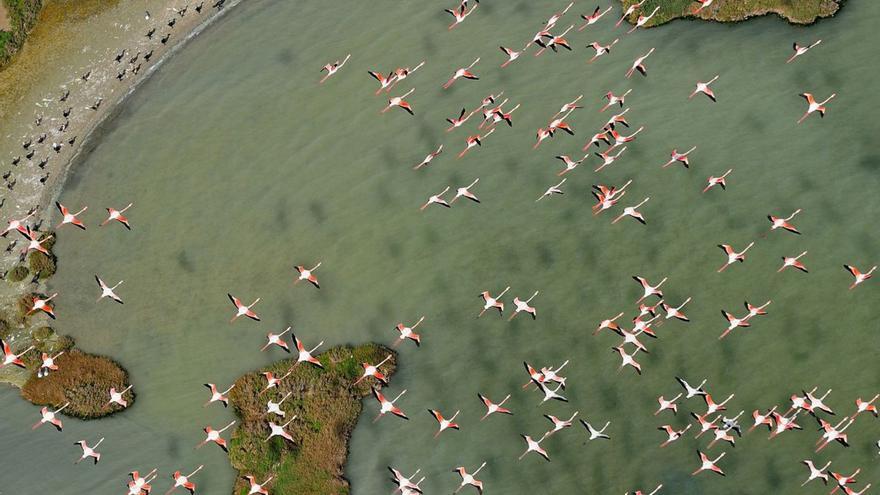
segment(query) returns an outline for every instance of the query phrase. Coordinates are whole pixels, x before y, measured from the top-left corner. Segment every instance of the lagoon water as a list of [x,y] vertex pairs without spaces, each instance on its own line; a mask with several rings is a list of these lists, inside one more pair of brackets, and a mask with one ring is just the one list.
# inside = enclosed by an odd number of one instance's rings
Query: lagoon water
[[[102,130],[73,172],[60,200],[71,207],[87,204],[88,231],[59,231],[56,329],[74,336],[84,350],[113,356],[130,371],[137,395],[136,405],[119,415],[90,423],[66,419],[64,432],[29,429],[39,413],[10,389],[0,390],[0,427],[3,493],[123,494],[127,471],[160,468],[159,494],[170,488],[170,472],[207,465],[196,478],[200,494],[227,494],[235,473],[214,445],[195,450],[205,425],[223,426],[233,415],[221,407],[201,408],[208,395],[202,383],[230,384],[238,375],[285,356],[281,351],[259,352],[267,333],[291,325],[307,345],[394,341],[393,325],[425,317],[422,348],[401,345],[401,366],[389,390],[409,390],[400,403],[412,420],[373,419],[377,405],[369,399],[352,441],[346,472],[355,494],[390,493],[386,465],[410,472],[422,467],[425,493],[450,493],[459,483],[451,468],[489,463],[481,475],[488,493],[617,493],[664,484],[666,493],[739,494],[794,493],[806,475],[801,459],[831,460],[842,473],[862,467],[861,481],[880,483],[876,448],[880,424],[864,416],[848,431],[853,446],[813,454],[814,420],[799,418],[804,430],[768,441],[764,431],[747,434],[734,449],[716,444],[709,453],[729,452],[721,463],[728,476],[690,475],[709,439],[688,437],[662,450],[659,424],[685,425],[688,411],[705,409],[697,399],[681,404],[678,416],[653,417],[657,395],[677,395],[676,374],[697,382],[705,377],[716,400],[735,392],[729,411],[788,407],[788,396],[805,388],[834,388],[827,402],[842,414],[853,412],[855,399],[880,392],[876,358],[880,288],[873,280],[851,292],[844,262],[866,268],[878,262],[880,239],[869,215],[880,211],[880,156],[876,149],[876,46],[880,4],[848,1],[838,16],[804,29],[770,16],[735,25],[683,21],[626,36],[608,20],[569,36],[576,51],[523,57],[502,72],[499,45],[521,46],[561,2],[485,2],[463,25],[447,33],[448,16],[434,2],[246,2],[201,35],[159,70]],[[677,304],[690,295],[689,323],[667,322],[639,357],[645,373],[618,372],[617,337],[591,334],[598,322],[623,310],[631,319],[641,289],[629,277],[639,274],[654,282],[666,276],[666,299]],[[611,113],[598,114],[602,93],[631,89],[629,121],[646,127],[618,162],[597,174],[595,156],[566,177],[565,195],[535,203],[561,167],[554,154],[574,154]],[[500,90],[519,108],[512,128],[500,128],[475,152],[455,160],[474,124],[446,134],[444,119]],[[551,425],[541,414],[568,416],[574,411],[595,425],[610,420],[611,442],[588,442],[579,424],[545,441],[552,463],[531,456],[517,462],[523,446],[519,433],[539,436]],[[590,215],[590,184],[620,184],[633,178],[623,205],[651,196],[643,209],[649,224]],[[427,61],[395,94],[413,87],[414,118],[396,109],[380,116],[384,103],[367,71],[414,65]],[[547,367],[569,359],[567,403],[539,404],[538,392],[524,390],[523,360]],[[538,319],[478,318],[481,290],[496,293],[509,284],[509,299],[537,291]],[[577,136],[560,135],[533,152],[534,133],[562,104],[581,94],[584,107],[570,117]],[[742,314],[742,300],[773,301],[768,314],[721,342],[716,338],[727,325],[719,310]],[[417,207],[447,185],[465,186],[478,176],[480,204],[459,201],[450,209]],[[229,322],[228,291],[249,302],[258,296],[262,322]],[[479,391],[498,401],[509,393],[514,416],[480,421]],[[836,91],[826,117],[795,124],[805,107],[802,90],[823,98]],[[427,408],[461,412],[462,429],[431,439],[436,426]],[[719,274],[722,242],[739,248],[755,240],[746,262]],[[131,232],[116,224],[98,229],[104,207],[130,203]],[[768,230],[767,214],[786,215],[798,207],[801,236]],[[81,437],[92,442],[104,436],[100,465],[74,465]],[[119,287],[126,305],[96,303],[95,273]],[[478,56],[480,81],[458,81],[449,91],[439,88],[449,75]],[[319,262],[320,290],[294,283],[294,265]],[[687,97],[695,82],[717,75],[718,104]],[[695,146],[690,168],[661,168],[671,149]],[[324,85],[317,85],[321,65],[352,52],[352,61]],[[611,54],[588,66],[587,42],[621,39]],[[776,272],[781,259],[805,251],[810,273]],[[819,39],[824,43],[791,65],[784,64],[792,43]],[[634,58],[654,46],[646,77],[622,77]],[[707,177],[732,168],[728,190],[700,194]],[[445,152],[425,170],[410,169],[441,142]]]

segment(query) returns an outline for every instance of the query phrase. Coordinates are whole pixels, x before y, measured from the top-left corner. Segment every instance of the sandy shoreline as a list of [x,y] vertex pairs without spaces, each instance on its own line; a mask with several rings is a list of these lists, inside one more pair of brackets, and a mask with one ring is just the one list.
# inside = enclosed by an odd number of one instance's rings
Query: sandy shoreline
[[[0,74],[0,167],[6,176],[0,195],[0,214],[5,222],[25,217],[32,208],[37,211],[27,222],[43,234],[52,230],[51,220],[58,218],[54,204],[61,193],[71,170],[83,156],[82,152],[104,125],[119,112],[127,98],[169,58],[241,0],[226,0],[220,9],[212,7],[217,1],[155,0],[147,3],[152,18],[146,20],[144,11],[113,7],[71,24],[66,21],[54,21],[52,9],[60,6],[48,4],[32,37],[11,65]],[[0,253],[0,273],[7,282],[0,284],[0,313],[15,314],[17,302],[22,296],[46,291],[46,280],[32,281],[30,276],[19,282],[9,280],[9,272],[20,263],[19,257],[26,240],[15,231],[6,237],[7,250]],[[10,328],[7,338],[14,349],[26,346],[31,339],[31,330],[52,324],[46,315],[29,318],[28,324]],[[0,381],[21,387],[33,371],[5,366],[0,372]],[[92,204],[84,216],[86,224],[92,228],[103,219],[105,204]],[[67,60],[83,53],[86,60],[34,69],[31,64],[46,65],[46,61]],[[98,47],[92,46],[90,37],[95,31],[106,32],[110,42]],[[85,36],[89,44],[81,46],[63,41],[69,36],[73,38]],[[114,59],[124,47],[126,52],[119,63]],[[30,92],[21,90],[31,82],[36,87]],[[149,39],[145,34],[154,27],[156,32]],[[59,81],[63,81],[46,94],[46,83],[50,88]],[[150,51],[153,55],[145,62],[144,55]],[[163,44],[160,39],[169,34],[170,38]],[[54,142],[61,145],[60,151],[53,148]],[[26,150],[22,144],[28,141],[32,143]],[[200,14],[194,9],[203,4]],[[116,78],[123,70],[125,75],[120,79]],[[126,17],[137,17],[128,23]],[[93,109],[99,98],[102,103]],[[69,205],[77,210],[81,205]]]

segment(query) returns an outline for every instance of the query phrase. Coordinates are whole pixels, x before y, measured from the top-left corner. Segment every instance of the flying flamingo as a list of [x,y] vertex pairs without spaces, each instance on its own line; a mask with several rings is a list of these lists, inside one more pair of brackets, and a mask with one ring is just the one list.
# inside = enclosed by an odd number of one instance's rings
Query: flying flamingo
[[55,228],[57,229],[66,224],[71,224],[85,231],[86,227],[77,217],[88,209],[87,205],[75,213],[71,213],[64,205],[59,202],[55,202],[56,206],[62,215],[62,220]]
[[152,489],[151,483],[158,475],[158,469],[154,468],[147,475],[142,477],[139,472],[136,470],[129,473],[132,479],[128,484],[129,491],[127,495],[142,495],[144,494],[149,495]]
[[536,309],[528,304],[530,301],[539,294],[539,291],[535,291],[533,295],[526,300],[522,300],[517,297],[515,297],[513,301],[515,306],[514,312],[507,321],[510,321],[517,315],[521,312],[525,312],[531,315],[533,319],[536,319]]
[[56,318],[53,307],[48,303],[53,299],[59,294],[55,293],[48,297],[44,299],[37,296],[32,298],[32,308],[25,314],[30,315],[37,311],[42,311],[52,318],[52,320]]
[[393,97],[388,100],[388,105],[379,113],[384,113],[394,107],[398,107],[404,110],[410,114],[410,115],[414,115],[414,112],[410,104],[406,101],[404,99],[408,96],[414,92],[415,88],[411,88],[410,90],[401,96]]
[[805,98],[808,103],[808,109],[797,122],[799,124],[811,114],[818,111],[821,117],[823,118],[826,110],[825,105],[836,96],[836,92],[823,101],[817,103],[812,94],[806,92],[799,95],[804,98]]
[[479,295],[484,301],[484,305],[481,311],[477,317],[478,318],[480,317],[489,309],[495,308],[499,310],[499,314],[503,313],[504,303],[500,301],[501,297],[508,291],[510,287],[508,286],[496,297],[491,296],[491,295],[488,291],[484,291]]
[[[41,362],[40,367],[37,375],[39,379],[48,375],[50,371],[56,371],[60,368],[54,361],[66,352],[61,350],[58,354],[52,356],[45,352],[41,353]],[[5,364],[0,363],[0,368]],[[17,359],[13,355],[13,360]]]
[[641,376],[641,365],[635,361],[634,356],[639,351],[639,347],[635,349],[631,355],[627,353],[621,345],[616,347],[612,347],[611,350],[617,352],[620,356],[622,360],[621,364],[618,369],[621,370],[626,366],[631,366]]
[[335,74],[338,70],[342,68],[349,59],[352,54],[347,54],[345,58],[341,62],[338,60],[335,62],[324,65],[321,69],[322,72],[325,71],[328,73],[322,77],[319,83],[322,84],[330,77]]
[[407,326],[402,323],[397,323],[396,328],[400,335],[393,345],[394,348],[401,342],[406,339],[412,340],[418,346],[420,346],[420,334],[413,332],[425,318],[425,316],[421,316],[417,322],[411,326]]
[[574,418],[580,413],[576,410],[568,420],[561,419],[553,415],[545,414],[544,417],[551,421],[554,425],[553,429],[548,431],[545,436],[550,436],[564,429],[572,426]]
[[214,442],[226,452],[228,452],[228,446],[226,440],[220,436],[224,431],[232,427],[237,422],[233,421],[220,430],[215,430],[209,425],[203,429],[207,435],[205,439],[196,446],[197,449],[210,442]]
[[476,146],[481,146],[483,140],[493,133],[495,129],[493,128],[484,134],[471,135],[466,138],[466,148],[457,155],[457,158],[461,158],[472,148]]
[[646,0],[641,0],[638,2],[634,3],[628,7],[619,20],[616,22],[615,27],[619,27],[622,22],[640,7],[644,4]]
[[594,153],[599,157],[603,159],[603,163],[596,168],[594,172],[600,171],[606,167],[611,165],[626,151],[627,147],[624,145],[616,155],[611,155],[610,152],[612,148],[604,152],[600,153]]
[[564,177],[559,183],[547,189],[536,201],[537,202],[546,197],[549,198],[553,196],[551,195],[557,194],[561,195],[565,193],[561,189],[562,184],[568,179]]
[[469,189],[477,184],[480,178],[476,178],[472,183],[465,187],[461,187],[457,188],[456,195],[449,201],[450,205],[455,202],[458,198],[463,197],[467,198],[476,203],[481,203],[477,196],[471,193]]
[[392,355],[390,354],[376,365],[365,362],[361,363],[364,370],[363,375],[354,382],[354,386],[369,377],[373,377],[387,385],[387,377],[379,371],[380,367],[391,359]]
[[610,421],[606,422],[602,429],[598,430],[594,428],[591,424],[586,421],[582,419],[580,421],[583,426],[587,428],[589,436],[588,441],[599,439],[603,439],[610,440],[610,436],[604,433],[610,424]]
[[689,99],[691,99],[698,93],[703,93],[714,102],[717,101],[714,93],[709,86],[711,84],[719,78],[718,74],[711,79],[707,82],[697,82],[695,90],[689,95]]
[[438,423],[439,427],[438,431],[434,434],[434,438],[436,438],[445,430],[450,428],[458,430],[460,429],[458,424],[454,422],[455,418],[459,415],[460,411],[456,411],[449,419],[445,418],[438,410],[429,409],[428,411],[435,419]]
[[793,43],[793,48],[794,52],[792,56],[785,63],[790,63],[796,58],[804,54],[809,50],[822,42],[821,38],[813,43],[809,45],[805,46],[801,46],[796,42]]
[[482,494],[483,488],[483,482],[475,478],[478,473],[488,464],[484,461],[473,473],[468,473],[465,467],[461,466],[455,468],[453,471],[456,472],[461,476],[462,480],[459,487],[455,490],[454,495],[458,493],[463,488],[468,485],[475,487],[480,494]]
[[448,9],[444,9],[444,11],[450,14],[454,17],[453,23],[449,25],[448,30],[451,30],[459,24],[463,22],[472,12],[476,10],[480,3],[477,1],[473,8],[467,8],[467,1],[463,1],[460,5],[458,9],[454,10]]
[[645,16],[640,14],[637,19],[636,23],[627,33],[628,35],[637,29],[647,24],[654,15],[658,12],[661,7],[657,6],[650,15]]
[[320,286],[317,277],[312,273],[315,271],[321,266],[322,262],[318,262],[315,266],[307,270],[305,267],[306,266],[298,265],[293,268],[299,273],[298,279],[294,280],[294,285],[298,284],[299,282],[304,280],[307,281],[320,290]]
[[600,109],[600,113],[605,111],[608,108],[616,104],[623,108],[625,101],[626,96],[631,93],[632,89],[629,89],[620,96],[614,95],[611,91],[607,92],[604,96],[608,101],[608,103]]
[[561,176],[573,170],[584,161],[588,158],[589,154],[585,154],[581,159],[575,161],[567,155],[557,155],[555,158],[562,160],[565,165],[564,169],[557,173],[557,176]]
[[201,465],[193,471],[193,472],[186,476],[182,475],[180,471],[175,471],[172,475],[172,479],[174,480],[174,484],[171,489],[168,490],[165,495],[168,495],[176,490],[176,489],[181,487],[193,494],[194,494],[196,488],[196,484],[189,480],[205,466]]
[[534,42],[542,48],[535,53],[536,58],[549,48],[555,52],[559,51],[556,47],[561,46],[571,52],[571,47],[568,41],[563,37],[575,26],[571,25],[559,35],[553,35],[548,32],[542,36],[548,38],[548,42],[545,42],[540,38]]
[[450,186],[446,186],[444,190],[437,194],[430,196],[428,200],[420,207],[420,211],[425,209],[432,204],[436,204],[443,207],[450,208],[451,206],[446,200],[441,197],[450,190]]
[[104,408],[112,407],[112,404],[115,404],[123,408],[127,407],[128,403],[123,397],[124,394],[133,388],[133,385],[130,385],[121,391],[117,392],[116,387],[111,387],[109,391],[109,399]]
[[713,460],[711,460],[703,453],[697,450],[701,463],[700,467],[692,473],[692,477],[693,476],[701,472],[706,470],[710,470],[722,476],[725,476],[724,472],[716,465],[727,453],[721,453],[718,457]]
[[854,289],[855,287],[871,278],[872,278],[872,274],[877,268],[877,266],[873,266],[871,269],[866,272],[862,273],[855,267],[851,265],[843,265],[846,270],[856,279],[849,287],[850,290]]
[[205,386],[209,388],[211,392],[211,399],[202,406],[205,407],[214,402],[222,402],[225,408],[228,406],[228,399],[227,395],[235,386],[234,382],[229,388],[222,392],[217,389],[216,385],[212,383],[206,383]]
[[615,323],[615,319],[616,320],[621,317],[625,313],[621,312],[613,318],[604,320],[601,322],[593,333],[593,335],[598,334],[601,330],[606,328],[611,330],[616,331],[620,329],[619,325]]
[[266,480],[261,483],[257,483],[255,478],[251,475],[247,475],[242,477],[249,482],[249,488],[248,495],[254,495],[258,494],[263,495],[269,495],[269,490],[265,487],[273,480],[274,476],[269,476]]
[[613,9],[609,4],[608,8],[600,12],[600,6],[597,6],[595,10],[590,15],[583,14],[582,13],[580,17],[586,22],[582,26],[578,28],[578,31],[581,31],[587,27],[595,23],[602,17]]
[[95,278],[101,290],[101,295],[98,297],[97,302],[104,298],[108,297],[118,303],[123,304],[123,300],[114,293],[115,289],[125,281],[121,280],[115,285],[111,287],[106,285],[98,275],[95,275]]
[[395,69],[394,74],[394,79],[391,83],[390,87],[385,89],[386,93],[388,92],[399,83],[425,65],[425,61],[423,59],[416,67],[411,69],[408,67]]
[[444,89],[448,89],[454,82],[460,78],[475,80],[480,79],[470,70],[480,61],[480,57],[477,57],[469,66],[457,69],[449,80],[442,86]]
[[0,235],[1,236],[6,237],[9,232],[15,230],[25,235],[29,234],[28,233],[28,229],[26,228],[25,223],[29,218],[35,214],[35,211],[30,211],[26,216],[20,219],[14,219],[9,221],[7,226]]
[[270,429],[270,434],[263,442],[267,442],[274,437],[279,436],[291,442],[295,442],[294,441],[293,437],[284,429],[297,418],[296,414],[292,418],[282,425],[278,425],[271,421],[268,421],[268,426]]
[[4,356],[2,363],[0,363],[0,368],[1,368],[7,365],[15,365],[25,369],[25,363],[19,358],[36,347],[32,346],[17,354],[13,353],[11,346],[4,340],[0,339],[2,345]]
[[739,327],[748,327],[751,325],[747,320],[751,317],[748,315],[742,318],[738,318],[734,317],[731,313],[726,312],[725,310],[721,310],[722,314],[727,320],[729,325],[719,337],[718,339],[720,340],[726,337],[730,332]]
[[230,323],[232,323],[240,317],[245,316],[255,321],[260,321],[258,315],[250,309],[261,300],[257,298],[249,305],[245,305],[237,298],[228,293],[227,295],[236,308],[236,314],[231,318]]
[[749,312],[748,317],[749,318],[760,315],[766,315],[767,311],[763,308],[765,308],[773,301],[769,300],[761,306],[753,306],[745,300],[744,305]]
[[802,211],[801,209],[797,209],[791,214],[787,217],[783,218],[770,215],[769,214],[767,218],[771,221],[771,231],[780,228],[796,234],[801,234],[790,222],[794,217]]
[[54,411],[50,411],[47,407],[42,407],[40,411],[41,417],[40,421],[36,423],[32,426],[32,430],[34,430],[46,423],[50,423],[56,427],[60,432],[63,427],[62,421],[55,416],[70,405],[69,401],[59,408]]
[[469,112],[464,108],[462,108],[458,118],[453,117],[451,118],[447,118],[446,121],[450,123],[450,127],[445,130],[448,132],[465,124],[466,122],[475,112]]
[[82,461],[90,457],[93,458],[93,463],[96,464],[100,461],[101,454],[96,451],[98,447],[104,440],[103,436],[93,447],[89,447],[85,440],[81,440],[75,443],[75,445],[79,445],[82,450],[82,454],[80,458],[74,462],[77,464]]
[[854,419],[863,412],[869,412],[874,415],[875,418],[878,417],[878,408],[872,404],[879,398],[880,398],[880,394],[876,394],[870,401],[865,401],[860,398],[862,397],[857,398],[855,402],[856,402],[857,410],[850,418]]
[[708,7],[712,4],[714,0],[693,0],[700,4],[699,7],[695,8],[691,13],[696,14]]
[[505,67],[517,59],[524,53],[524,49],[519,51],[514,50],[503,46],[499,46],[500,50],[506,54],[508,58],[500,67],[503,68]]
[[478,393],[479,398],[487,408],[487,412],[484,414],[480,420],[481,421],[485,419],[489,416],[494,413],[513,415],[513,413],[508,409],[502,407],[505,402],[510,398],[509,394],[501,401],[498,403],[494,403],[486,397]]
[[[413,481],[421,470],[421,468],[417,469],[413,474],[408,477],[406,476],[400,471],[390,466],[387,467],[391,472],[393,476],[393,482],[399,486],[395,491],[400,491],[405,494],[407,489],[415,493],[420,493],[421,489],[417,486],[422,481],[416,482]],[[422,480],[424,480],[423,476]]]
[[665,168],[671,165],[676,162],[680,162],[686,167],[684,168],[689,168],[689,162],[688,155],[696,149],[696,146],[694,146],[685,153],[678,153],[677,149],[673,149],[670,156],[670,160],[664,164],[661,168]]
[[802,262],[799,261],[800,258],[807,254],[807,250],[795,257],[782,257],[783,261],[783,265],[776,272],[780,272],[789,267],[793,267],[805,273],[809,273],[807,269]]
[[[602,128],[606,133],[615,130],[616,124],[621,124],[628,128],[629,124],[626,119],[625,116],[629,109],[630,108],[625,108],[621,113],[613,115]],[[605,138],[599,137],[602,135],[597,134],[595,139],[600,139],[606,142],[606,144],[610,144],[607,139],[607,134]],[[593,142],[589,143],[593,145]],[[598,147],[598,143],[596,142],[596,143]]]
[[381,73],[373,71],[368,71],[368,73],[380,83],[380,88],[373,94],[378,95],[384,90],[391,87],[394,83],[396,78],[395,74],[389,73],[387,77]]
[[659,408],[657,410],[654,414],[656,416],[661,412],[665,410],[672,410],[673,414],[677,414],[677,406],[676,402],[684,393],[680,393],[671,399],[667,400],[662,395],[658,397]]
[[773,426],[773,418],[772,414],[777,410],[777,406],[773,406],[773,408],[769,409],[767,413],[762,413],[757,409],[752,412],[752,415],[754,419],[754,423],[753,424],[748,431],[750,432],[756,428],[762,425],[766,426],[772,430]]
[[267,334],[267,343],[261,348],[261,352],[266,350],[273,344],[283,349],[289,353],[290,351],[288,343],[281,338],[292,329],[289,325],[284,331],[279,334],[275,334],[271,332]]
[[134,203],[129,203],[126,207],[120,210],[117,210],[113,208],[106,208],[108,214],[108,218],[99,225],[103,226],[114,220],[124,225],[126,229],[131,230],[129,222],[126,216],[122,214],[129,209]]
[[597,59],[602,56],[611,52],[612,47],[620,40],[615,38],[614,41],[607,45],[602,45],[595,41],[587,46],[591,47],[595,50],[595,54],[592,58],[588,60],[588,63],[593,63]]
[[295,334],[291,333],[292,337],[293,337],[298,354],[297,360],[294,366],[303,362],[308,362],[320,368],[324,368],[320,361],[311,354],[313,352],[325,342],[323,341],[319,342],[315,347],[310,350],[306,350],[303,343],[298,338]]
[[266,386],[261,393],[263,393],[273,388],[278,386],[282,380],[283,380],[291,374],[293,370],[289,369],[283,376],[277,377],[271,372],[262,372],[261,374],[266,378],[267,382]]
[[392,400],[388,400],[377,388],[373,387],[372,391],[374,396],[380,404],[380,411],[372,422],[375,422],[386,414],[391,413],[403,419],[409,419],[405,414],[395,403],[402,396],[408,391],[405,389]]
[[643,224],[647,224],[641,212],[637,211],[637,209],[648,201],[651,197],[647,197],[639,203],[633,206],[625,207],[622,214],[615,218],[612,222],[612,224],[616,223],[625,216],[629,216],[633,218]]
[[292,394],[292,392],[288,392],[277,402],[272,401],[271,399],[267,401],[267,410],[266,414],[275,414],[281,417],[285,417],[286,415],[285,411],[281,410],[281,406]]
[[672,306],[665,303],[661,303],[661,306],[664,310],[666,312],[665,319],[675,318],[681,321],[687,322],[691,321],[681,311],[682,308],[691,301],[691,297],[688,297],[683,303],[676,307],[672,307]]
[[678,430],[674,430],[671,425],[665,425],[658,427],[658,431],[659,430],[665,431],[668,437],[660,446],[662,448],[679,439],[694,425],[689,423],[684,429]]
[[22,251],[22,259],[28,253],[32,251],[37,251],[46,255],[49,256],[49,250],[42,245],[54,237],[54,235],[49,235],[39,240],[38,232],[32,231],[28,228],[25,236],[28,240],[28,244]]
[[732,246],[727,244],[721,244],[717,246],[724,251],[727,256],[727,260],[725,264],[720,267],[717,271],[719,273],[723,271],[735,262],[744,262],[745,258],[745,254],[754,244],[754,242],[750,242],[742,251],[736,252]]
[[655,295],[662,299],[663,297],[663,292],[659,289],[667,279],[665,277],[655,286],[651,286],[649,282],[645,278],[638,276],[631,277],[642,286],[644,292],[642,296],[636,302],[636,304],[640,303],[643,300],[652,295]]
[[540,440],[534,441],[530,436],[521,434],[520,436],[526,441],[527,447],[525,451],[518,459],[520,460],[526,456],[529,452],[534,452],[542,456],[545,460],[550,461],[549,456],[546,451],[539,444],[546,438],[547,434],[545,433]]
[[724,190],[726,190],[726,178],[732,171],[732,169],[728,169],[724,174],[718,177],[710,176],[707,181],[707,185],[702,192],[704,193],[715,186],[720,186]]
[[413,167],[414,170],[417,170],[428,165],[438,156],[439,156],[443,149],[442,143],[436,150],[430,153],[418,164]]

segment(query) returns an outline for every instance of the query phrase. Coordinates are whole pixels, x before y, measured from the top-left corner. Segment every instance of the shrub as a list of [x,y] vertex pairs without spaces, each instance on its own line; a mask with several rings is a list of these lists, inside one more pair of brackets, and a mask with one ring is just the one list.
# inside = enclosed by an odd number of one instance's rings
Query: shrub
[[15,282],[19,282],[25,279],[29,275],[29,271],[27,267],[23,265],[18,265],[10,271],[8,276],[10,281]]

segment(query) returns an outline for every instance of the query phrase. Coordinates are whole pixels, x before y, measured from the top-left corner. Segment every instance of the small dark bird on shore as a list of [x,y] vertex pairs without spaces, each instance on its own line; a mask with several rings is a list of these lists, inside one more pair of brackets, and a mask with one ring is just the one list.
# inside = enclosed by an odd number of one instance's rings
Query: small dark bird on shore
[[145,61],[149,61],[153,54],[153,52],[152,48],[149,52],[144,55],[144,59]]
[[125,76],[127,72],[127,69],[123,69],[123,71],[118,73],[116,77],[117,79],[121,81]]
[[81,76],[81,78],[83,81],[87,81],[89,78],[91,74],[91,71],[87,71],[86,73]]
[[42,144],[45,140],[47,136],[47,134],[46,133],[42,133],[38,138],[37,142],[38,144]]
[[195,11],[198,13],[201,13],[204,3],[203,1],[202,3],[200,3],[195,7]]
[[17,183],[17,179],[15,179],[12,181],[7,183],[7,187],[9,190],[13,190],[16,183]]
[[35,120],[35,124],[36,126],[40,126],[42,122],[43,118],[43,115],[39,115]]
[[156,28],[152,28],[146,33],[146,37],[149,39],[152,39],[153,35],[155,34]]
[[141,53],[142,52],[138,51],[135,56],[130,59],[129,62],[131,64],[135,64],[139,58]]
[[11,175],[11,170],[8,171],[2,175],[2,177],[4,180],[8,179]]
[[16,156],[16,157],[12,159],[12,165],[15,166],[19,164],[21,159],[21,156]]
[[53,150],[57,153],[60,153],[61,150],[63,145],[59,143],[53,143],[52,146]]
[[24,149],[29,149],[32,144],[32,139],[28,139],[27,141],[24,141],[22,145]]
[[176,19],[174,18],[173,18],[167,23],[168,27],[173,28],[176,23]]
[[121,61],[124,56],[126,52],[126,49],[124,49],[116,55],[115,60],[118,64]]
[[14,248],[17,243],[17,239],[15,240],[14,240],[7,246],[6,251],[7,252],[11,252]]
[[141,64],[136,65],[132,71],[134,74],[138,74],[141,68]]
[[70,94],[70,90],[68,89],[67,89],[60,98],[59,101],[62,102],[66,101],[68,98]]
[[36,284],[39,283],[40,278],[42,271],[43,270],[38,270],[36,274],[32,277],[31,282],[32,284]]
[[47,172],[47,173],[39,179],[40,183],[45,184],[48,179],[50,175],[51,174]]
[[2,208],[5,204],[6,199],[5,197],[1,199],[0,200],[0,208]]
[[31,149],[25,156],[28,160],[31,160],[35,154],[35,149]]
[[166,44],[172,34],[169,33],[164,36],[160,40],[163,45]]
[[39,231],[42,225],[43,221],[43,219],[41,219],[35,224],[33,229],[30,229],[34,232],[35,232]]
[[72,108],[73,107],[68,107],[63,113],[63,115],[66,119],[71,114]]
[[225,1],[226,0],[218,0],[211,6],[214,8],[221,9],[224,7]]
[[181,16],[179,17],[184,17],[184,16],[188,9],[188,5],[186,6],[185,6],[177,12]]
[[74,136],[68,140],[68,144],[71,145],[73,145],[75,142],[77,138],[77,136]]
[[94,104],[90,107],[91,109],[97,111],[100,106],[103,100],[103,98],[98,98]]
[[58,131],[62,133],[65,132],[69,125],[69,120],[67,120],[59,127]]
[[43,159],[37,164],[40,169],[44,169],[48,162],[48,157],[47,157]]

